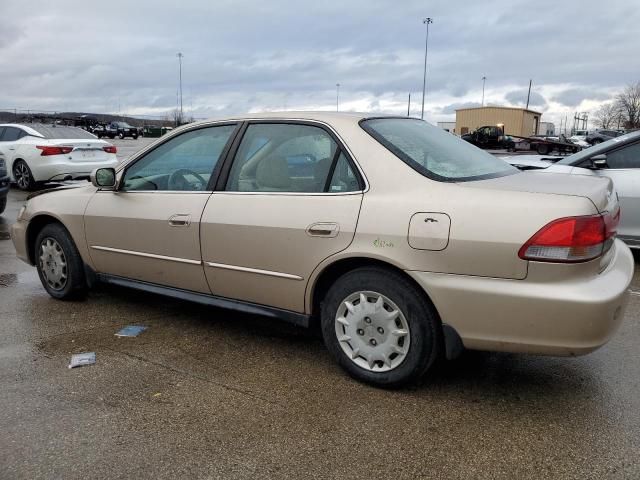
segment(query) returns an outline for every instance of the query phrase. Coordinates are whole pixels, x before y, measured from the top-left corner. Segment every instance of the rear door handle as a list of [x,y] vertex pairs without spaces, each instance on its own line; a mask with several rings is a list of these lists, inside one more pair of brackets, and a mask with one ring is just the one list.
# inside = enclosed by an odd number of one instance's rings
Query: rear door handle
[[168,221],[169,225],[172,226],[178,227],[179,226],[185,227],[190,225],[191,221],[191,216],[188,214],[175,214],[170,217]]
[[339,232],[339,227],[337,223],[327,222],[319,222],[310,225],[306,231],[308,235],[312,236],[327,237],[331,238],[336,237]]

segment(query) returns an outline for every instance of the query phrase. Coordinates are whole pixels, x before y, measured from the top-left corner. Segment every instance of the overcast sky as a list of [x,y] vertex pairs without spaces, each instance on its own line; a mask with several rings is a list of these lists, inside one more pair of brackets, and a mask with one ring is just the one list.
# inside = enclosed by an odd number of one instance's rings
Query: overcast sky
[[364,0],[269,1],[187,0],[170,2],[137,0],[70,1],[0,0],[0,109],[57,110],[162,115],[175,108],[178,84],[178,51],[183,52],[183,108],[198,118],[266,110],[335,109],[336,83],[340,83],[340,110],[406,113],[408,92],[412,93],[412,115],[420,115],[425,34],[424,17],[434,17],[430,28],[426,107],[426,116],[429,121],[453,120],[455,107],[479,105],[482,93],[482,77],[486,75],[485,103],[516,106],[525,105],[529,78],[534,79],[530,108],[544,112],[542,120],[557,122],[576,111],[592,111],[627,84],[640,80],[639,36],[640,16],[637,0],[577,1],[512,0],[508,1],[386,1]]

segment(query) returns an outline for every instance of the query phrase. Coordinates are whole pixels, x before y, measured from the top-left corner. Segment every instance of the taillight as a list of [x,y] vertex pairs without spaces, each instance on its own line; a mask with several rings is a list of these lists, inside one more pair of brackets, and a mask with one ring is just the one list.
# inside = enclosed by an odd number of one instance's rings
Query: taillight
[[41,155],[42,156],[58,155],[71,153],[73,151],[73,147],[67,146],[36,146],[36,148],[42,150]]
[[106,153],[110,153],[115,154],[117,153],[117,149],[116,146],[110,145],[108,146],[104,146],[103,149]]
[[620,216],[620,208],[613,214],[560,218],[549,223],[532,236],[520,249],[518,254],[521,259],[546,262],[582,262],[594,259],[600,256],[609,249],[615,236]]

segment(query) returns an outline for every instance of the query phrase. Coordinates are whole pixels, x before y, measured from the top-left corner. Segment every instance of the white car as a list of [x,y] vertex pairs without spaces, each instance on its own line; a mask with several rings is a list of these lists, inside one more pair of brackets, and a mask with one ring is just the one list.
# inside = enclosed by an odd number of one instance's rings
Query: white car
[[118,163],[115,146],[79,128],[67,126],[38,124],[0,124],[0,158],[4,158],[11,179],[21,190],[30,190],[42,182],[78,179],[88,179],[91,172],[96,168],[114,168]]
[[626,242],[631,248],[640,249],[640,131],[635,131],[598,144],[566,157],[554,157],[538,155],[524,155],[505,157],[499,157],[522,170],[534,170],[552,173],[562,173],[608,177],[612,180],[618,195],[621,208],[621,216],[618,231],[618,238]]

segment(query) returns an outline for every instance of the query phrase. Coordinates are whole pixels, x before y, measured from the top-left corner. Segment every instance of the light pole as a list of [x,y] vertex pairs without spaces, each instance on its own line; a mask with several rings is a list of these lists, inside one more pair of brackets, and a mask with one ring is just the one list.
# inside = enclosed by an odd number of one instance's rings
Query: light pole
[[483,83],[482,92],[482,102],[481,104],[483,108],[484,106],[485,88],[485,86],[486,76],[483,76],[482,79]]
[[424,109],[426,86],[426,74],[427,68],[428,46],[429,24],[433,23],[432,18],[428,17],[423,20],[423,24],[427,25],[426,37],[425,46],[425,53],[424,68],[423,81],[422,104],[421,115],[421,119],[424,119]]
[[184,121],[183,120],[183,104],[182,83],[182,67],[181,69],[183,55],[180,51],[179,53],[178,51],[177,56],[179,60],[179,86],[180,108],[180,122]]
[[340,111],[339,110],[339,93],[340,83],[336,83],[336,112]]

